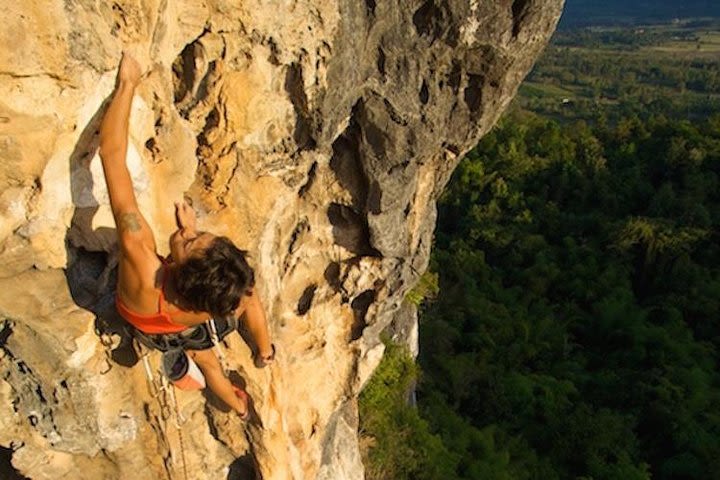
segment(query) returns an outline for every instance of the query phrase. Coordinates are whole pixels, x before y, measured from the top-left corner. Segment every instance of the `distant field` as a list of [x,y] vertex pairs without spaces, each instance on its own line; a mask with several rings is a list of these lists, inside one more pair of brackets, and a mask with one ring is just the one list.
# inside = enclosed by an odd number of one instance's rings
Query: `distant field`
[[555,119],[593,119],[599,115],[624,116],[633,113],[641,116],[672,112],[680,118],[701,118],[720,112],[720,24],[716,21],[687,21],[661,25],[622,27],[594,27],[557,32],[552,42],[520,89],[517,101],[521,107]]
[[538,83],[529,81],[525,81],[520,88],[521,94],[530,97],[538,97],[542,98],[547,97],[574,97],[576,93],[572,90],[549,84]]
[[716,53],[720,52],[720,31],[705,31],[697,33],[697,40],[673,40],[659,44],[655,46],[648,47],[647,49],[662,52],[671,52],[669,53],[679,52],[691,54],[696,53]]

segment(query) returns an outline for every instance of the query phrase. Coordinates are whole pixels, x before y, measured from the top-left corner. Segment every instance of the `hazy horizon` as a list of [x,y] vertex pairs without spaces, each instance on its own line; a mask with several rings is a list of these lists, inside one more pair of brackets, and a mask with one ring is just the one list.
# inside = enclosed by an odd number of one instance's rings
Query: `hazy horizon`
[[705,18],[720,18],[720,2],[716,0],[607,0],[601,3],[596,0],[566,0],[564,11],[559,24],[559,29],[597,25],[632,25],[667,22],[676,19]]

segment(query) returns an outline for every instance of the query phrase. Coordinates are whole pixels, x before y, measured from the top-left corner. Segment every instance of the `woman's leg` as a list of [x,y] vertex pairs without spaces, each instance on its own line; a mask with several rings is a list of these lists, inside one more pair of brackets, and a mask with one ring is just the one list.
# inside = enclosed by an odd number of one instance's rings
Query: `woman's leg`
[[255,290],[251,296],[245,296],[243,302],[245,307],[244,312],[246,325],[249,332],[252,337],[258,351],[258,355],[263,359],[268,359],[272,357],[274,351],[271,341],[265,314],[257,290]]
[[248,411],[248,405],[244,400],[236,395],[232,384],[224,373],[217,357],[211,349],[205,350],[188,350],[187,352],[196,363],[204,374],[207,384],[216,395],[241,416],[245,416]]

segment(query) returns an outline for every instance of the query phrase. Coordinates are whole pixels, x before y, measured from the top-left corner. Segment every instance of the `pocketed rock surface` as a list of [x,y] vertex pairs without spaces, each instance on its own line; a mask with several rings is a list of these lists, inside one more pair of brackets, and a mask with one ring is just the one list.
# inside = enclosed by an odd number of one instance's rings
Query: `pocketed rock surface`
[[[357,396],[383,355],[379,335],[393,320],[407,292],[426,268],[436,215],[435,203],[457,162],[498,119],[554,30],[563,0],[298,1],[152,0],[99,2],[87,0],[2,0],[0,71],[0,447],[0,472],[36,479],[84,479],[239,478],[343,480],[364,478],[357,442]],[[153,384],[113,308],[116,259],[115,231],[99,160],[97,130],[123,48],[131,50],[147,70],[133,103],[127,160],[142,210],[154,230],[160,253],[167,254],[167,238],[174,226],[173,202],[186,196],[192,200],[202,229],[227,236],[250,253],[278,354],[272,367],[255,369],[248,344],[237,333],[228,337],[224,355],[235,382],[245,382],[257,415],[248,425],[238,421],[209,393],[162,390],[155,351],[146,356]],[[415,318],[404,306],[403,319]],[[178,431],[176,409],[183,418]]]

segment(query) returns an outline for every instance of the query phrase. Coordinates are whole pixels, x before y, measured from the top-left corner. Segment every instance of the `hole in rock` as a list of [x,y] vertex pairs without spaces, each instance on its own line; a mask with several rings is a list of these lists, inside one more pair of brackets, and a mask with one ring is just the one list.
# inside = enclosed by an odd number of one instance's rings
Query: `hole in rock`
[[39,399],[41,403],[45,404],[48,402],[47,401],[42,391],[42,388],[38,385],[35,390],[35,392]]
[[175,60],[172,65],[174,92],[174,101],[176,104],[182,102],[185,98],[187,94],[191,92],[196,80],[195,61],[200,45],[195,42],[186,45],[180,54]]
[[474,113],[480,108],[482,101],[482,88],[484,80],[484,76],[473,74],[468,74],[468,85],[464,91],[464,99],[470,111]]
[[205,152],[210,143],[211,143],[208,138],[210,133],[220,124],[221,117],[217,107],[215,107],[205,116],[205,123],[201,132],[197,136],[197,142],[196,155],[202,158],[206,156]]
[[433,0],[428,0],[419,8],[417,9],[413,15],[413,23],[417,32],[420,36],[429,35],[435,37],[439,37],[442,31],[442,24],[444,20],[444,16],[442,10],[435,4]]
[[448,76],[448,84],[451,88],[454,94],[458,93],[461,81],[461,74],[462,72],[459,63],[454,61],[450,72]]
[[369,14],[374,15],[376,6],[376,1],[374,0],[365,0],[366,8]]
[[146,422],[150,422],[153,416],[151,413],[149,403],[145,402],[143,402],[143,411],[145,419]]
[[277,43],[273,37],[268,37],[263,40],[262,44],[268,47],[270,53],[268,56],[268,60],[272,65],[277,66],[283,65],[281,61],[280,62],[281,51]]
[[375,179],[370,186],[368,193],[367,204],[367,208],[370,213],[377,214],[381,214],[382,194],[382,189],[379,182]]
[[203,128],[205,132],[215,128],[220,124],[220,113],[217,107],[214,107],[208,114],[205,119],[205,124]]
[[237,458],[230,464],[228,473],[227,480],[262,480],[262,477],[257,467],[255,460],[251,454],[247,454]]
[[424,79],[419,93],[419,99],[422,104],[425,105],[428,103],[429,99],[429,92],[427,83]]
[[289,239],[287,246],[287,252],[284,256],[282,267],[284,273],[291,271],[297,265],[298,259],[295,254],[299,251],[303,244],[304,235],[311,230],[307,218],[302,218],[295,227]]
[[19,372],[24,375],[28,374],[32,374],[31,370],[24,361],[20,360],[16,360],[16,365]]
[[302,66],[298,63],[293,63],[286,69],[285,84],[285,89],[290,99],[294,109],[296,117],[296,122],[293,137],[300,151],[312,149],[316,146],[316,142],[312,135],[313,131],[312,121],[310,117],[308,106],[308,100],[305,91]]
[[351,342],[358,339],[362,336],[363,331],[367,325],[366,317],[368,309],[375,299],[376,293],[374,290],[370,289],[359,294],[351,303],[351,307],[353,311],[353,323],[351,327],[350,338]]
[[350,207],[342,204],[332,203],[328,209],[328,219],[332,226],[333,239],[336,244],[343,247],[357,255],[362,256],[380,256],[379,252],[371,246],[369,228],[366,219]]
[[378,48],[377,64],[377,68],[380,74],[384,76],[385,76],[386,72],[385,65],[386,61],[386,57],[384,52],[382,48]]
[[529,0],[515,0],[512,5],[513,26],[512,33],[513,37],[517,37],[520,31],[523,19],[524,19],[526,8],[529,4]]
[[9,321],[5,321],[0,324],[3,327],[0,331],[0,349],[6,344],[8,339],[12,333],[12,327]]
[[317,287],[317,285],[313,284],[307,287],[306,287],[298,301],[297,310],[297,315],[302,315],[306,314],[309,310],[311,306]]
[[156,138],[150,137],[145,143],[145,148],[154,156],[159,154],[160,152],[159,148],[155,139]]
[[71,249],[72,258],[65,272],[71,295],[76,304],[96,314],[98,309],[97,303],[103,295],[109,293],[115,282],[103,276],[111,273],[107,271],[108,265],[108,252],[89,251],[80,247]]
[[460,149],[457,145],[446,143],[444,143],[443,146],[445,148],[456,156],[460,154]]
[[349,125],[346,129],[332,144],[332,155],[330,161],[330,167],[341,186],[350,193],[354,209],[363,211],[368,189],[368,181],[362,165],[360,149],[360,141],[361,133],[357,118],[362,105],[360,101],[353,108]]
[[298,192],[298,197],[303,197],[312,186],[316,177],[317,171],[318,162],[313,162],[313,163],[308,171],[307,176],[307,181],[301,187]]
[[324,277],[328,284],[335,292],[339,291],[341,287],[340,274],[341,271],[339,262],[331,262],[326,268],[324,272]]
[[209,433],[215,440],[224,445],[225,443],[220,436],[219,432],[215,423],[211,406],[210,402],[206,402],[203,411],[208,427]]
[[16,470],[12,464],[12,456],[15,451],[11,448],[0,446],[0,477],[4,480],[29,480],[29,478],[22,475]]

